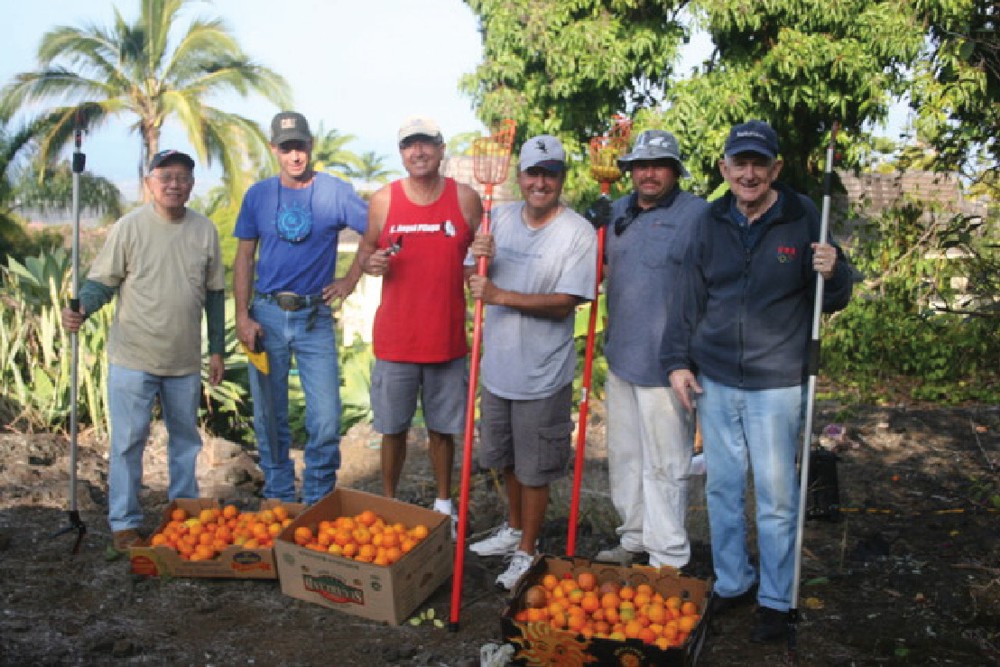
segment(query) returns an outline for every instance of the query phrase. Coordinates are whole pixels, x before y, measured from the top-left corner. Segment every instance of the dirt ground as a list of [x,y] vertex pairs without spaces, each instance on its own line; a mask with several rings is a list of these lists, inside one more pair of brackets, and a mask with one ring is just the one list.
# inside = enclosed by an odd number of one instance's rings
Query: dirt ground
[[[460,628],[455,633],[432,624],[390,626],[374,623],[285,597],[276,582],[147,578],[130,575],[127,561],[110,551],[106,520],[106,444],[80,436],[78,505],[87,530],[78,555],[71,554],[76,532],[52,535],[67,526],[68,448],[65,436],[0,434],[0,665],[441,665],[458,667],[478,665],[481,646],[502,641],[500,618],[506,598],[492,587],[502,562],[467,555]],[[817,409],[817,430],[832,422],[846,426],[846,440],[828,443],[839,451],[841,521],[808,521],[805,537],[797,653],[789,654],[785,645],[757,646],[746,641],[753,614],[748,608],[712,622],[699,665],[811,665],[1000,665],[1000,514],[993,504],[1000,493],[1000,410],[995,406],[957,409],[875,408],[842,411],[822,403]],[[585,557],[612,543],[616,519],[607,490],[606,454],[599,404],[592,408],[576,555]],[[203,495],[254,504],[260,482],[251,451],[220,440],[207,441],[199,469]],[[366,427],[356,427],[343,442],[342,486],[380,491],[378,438]],[[472,478],[469,533],[473,539],[500,521],[504,510],[501,491],[489,473],[477,471]],[[167,498],[162,432],[156,432],[148,450],[143,501],[151,531]],[[423,444],[414,441],[404,475],[401,499],[427,506],[435,495]],[[556,487],[541,549],[550,554],[564,554],[571,477]],[[698,484],[693,494],[690,517],[695,575],[707,579],[711,572],[703,492]],[[450,615],[450,580],[420,608],[446,620]]]

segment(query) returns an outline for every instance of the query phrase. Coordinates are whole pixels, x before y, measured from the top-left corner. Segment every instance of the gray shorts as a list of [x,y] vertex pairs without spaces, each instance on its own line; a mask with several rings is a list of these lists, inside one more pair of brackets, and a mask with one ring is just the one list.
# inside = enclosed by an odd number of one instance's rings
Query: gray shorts
[[416,410],[417,398],[419,393],[425,424],[429,430],[443,434],[459,434],[464,433],[467,391],[466,357],[435,364],[405,363],[376,359],[371,377],[370,399],[374,415],[373,426],[377,432],[390,435],[402,433],[408,430]]
[[572,384],[568,384],[553,395],[542,399],[528,400],[511,400],[497,397],[484,388],[481,393],[480,420],[481,438],[479,460],[482,467],[500,469],[512,467],[517,480],[527,486],[545,486],[566,475],[572,451],[571,437],[574,427],[571,417]]

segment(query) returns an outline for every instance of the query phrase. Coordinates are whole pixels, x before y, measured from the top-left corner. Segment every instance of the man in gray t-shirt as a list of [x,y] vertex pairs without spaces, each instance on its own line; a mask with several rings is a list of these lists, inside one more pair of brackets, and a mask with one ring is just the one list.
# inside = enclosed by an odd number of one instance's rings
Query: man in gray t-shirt
[[509,519],[494,535],[469,547],[480,556],[512,556],[509,567],[495,580],[498,586],[510,590],[532,562],[549,497],[549,483],[565,475],[570,456],[572,387],[576,360],[573,336],[576,305],[594,298],[596,274],[596,236],[589,222],[559,202],[565,177],[565,151],[555,136],[543,135],[526,140],[520,152],[518,183],[524,201],[498,209],[491,235],[479,234],[470,249],[473,257],[491,257],[488,276],[470,276],[470,294],[486,304],[482,377],[480,462],[483,466],[502,470],[508,499]]

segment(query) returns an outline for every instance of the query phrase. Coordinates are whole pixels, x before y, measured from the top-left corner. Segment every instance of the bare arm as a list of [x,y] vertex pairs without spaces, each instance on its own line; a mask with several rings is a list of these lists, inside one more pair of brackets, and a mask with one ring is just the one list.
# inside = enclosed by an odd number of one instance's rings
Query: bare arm
[[[531,316],[553,319],[564,319],[573,313],[577,305],[587,299],[566,293],[528,294],[499,288],[488,277],[472,274],[468,279],[470,293],[473,298],[482,300],[489,305],[498,305],[512,308]],[[478,233],[470,249],[474,257],[479,258],[483,257],[492,258],[495,253],[495,243],[491,234]]]
[[487,277],[476,275],[471,275],[468,280],[471,295],[477,299],[482,298],[485,304],[503,306],[515,309],[527,315],[550,319],[564,319],[573,313],[577,305],[586,300],[574,295],[562,293],[540,294],[528,294],[499,288]]
[[360,243],[356,259],[359,269],[370,275],[384,275],[389,269],[390,256],[388,250],[378,248],[378,241],[387,218],[388,211],[391,200],[391,191],[389,186],[384,186],[373,195],[369,204],[369,215],[367,229]]
[[262,327],[249,316],[249,308],[255,265],[255,256],[257,245],[257,239],[240,239],[234,264],[233,275],[233,289],[236,311],[236,330],[238,339],[249,348],[253,348],[256,337],[262,333]]

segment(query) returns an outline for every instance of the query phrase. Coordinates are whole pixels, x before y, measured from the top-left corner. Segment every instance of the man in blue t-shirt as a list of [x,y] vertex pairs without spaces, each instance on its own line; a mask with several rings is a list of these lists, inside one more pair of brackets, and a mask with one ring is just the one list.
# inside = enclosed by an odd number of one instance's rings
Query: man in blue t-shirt
[[301,494],[303,502],[312,504],[334,489],[340,461],[340,406],[338,360],[331,303],[351,295],[362,272],[356,258],[345,277],[334,279],[339,231],[349,227],[363,235],[367,225],[367,206],[350,185],[327,174],[314,172],[311,162],[312,138],[306,118],[295,111],[276,114],[271,124],[271,149],[280,164],[279,174],[252,185],[244,197],[234,233],[239,242],[234,268],[237,337],[246,347],[267,353],[270,368],[268,375],[249,365],[250,386],[254,402],[254,426],[264,478],[264,497],[296,501],[294,464],[289,457],[291,435],[288,420],[288,377],[294,355],[305,398],[307,440],[304,447],[304,470]]

